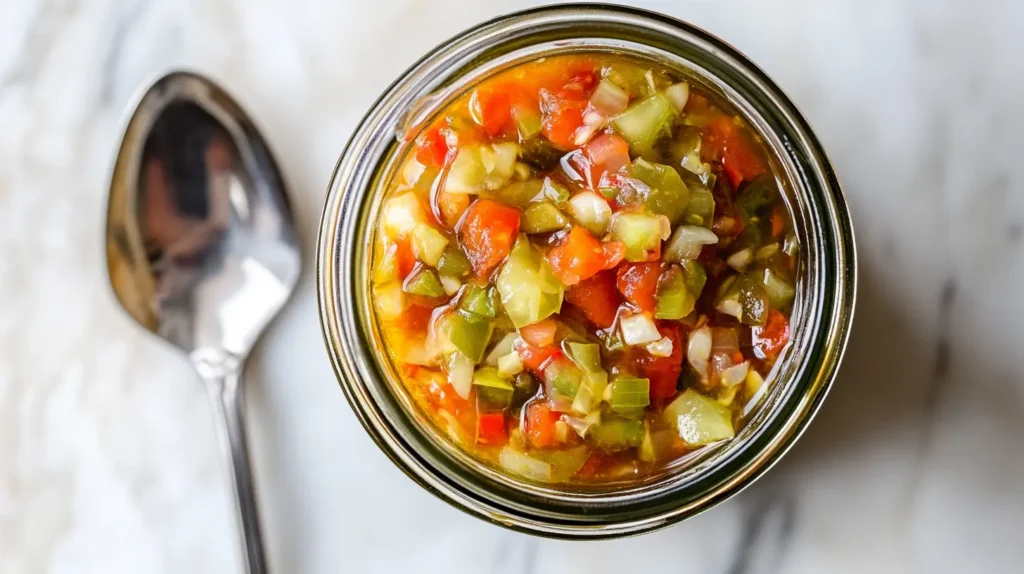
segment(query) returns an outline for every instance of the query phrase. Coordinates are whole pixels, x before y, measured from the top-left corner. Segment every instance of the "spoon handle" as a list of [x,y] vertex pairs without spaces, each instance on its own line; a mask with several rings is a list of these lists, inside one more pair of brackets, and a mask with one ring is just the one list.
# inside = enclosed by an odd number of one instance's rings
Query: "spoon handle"
[[243,395],[240,383],[241,361],[233,360],[213,363],[193,357],[193,361],[206,385],[216,414],[218,431],[223,453],[228,458],[233,476],[233,487],[236,498],[235,506],[238,519],[242,526],[245,557],[245,574],[266,574],[267,570],[263,548],[258,512],[249,459],[243,410]]

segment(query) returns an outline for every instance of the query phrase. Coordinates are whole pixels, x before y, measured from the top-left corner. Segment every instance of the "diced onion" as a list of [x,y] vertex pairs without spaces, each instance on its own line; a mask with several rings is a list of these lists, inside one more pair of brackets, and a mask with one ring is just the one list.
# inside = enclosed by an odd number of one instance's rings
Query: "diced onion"
[[511,377],[521,372],[524,367],[522,360],[517,352],[513,351],[498,360],[498,374],[504,377]]
[[418,223],[425,221],[426,217],[423,207],[416,195],[411,191],[394,197],[388,200],[383,207],[382,222],[385,233],[391,238],[396,239],[411,234]]
[[559,420],[554,423],[555,437],[557,442],[561,443],[565,443],[569,437],[568,433],[570,428],[564,420]]
[[741,272],[744,271],[753,259],[753,251],[749,248],[745,248],[733,254],[727,258],[726,263],[731,267]]
[[742,306],[738,300],[734,298],[727,298],[719,302],[716,306],[716,310],[724,314],[734,317],[738,320],[742,320],[743,312]]
[[584,117],[584,124],[577,130],[574,141],[574,145],[581,146],[587,143],[595,134],[606,126],[608,122],[608,117],[597,112],[589,112]]
[[683,225],[677,228],[669,240],[664,253],[664,259],[671,262],[677,262],[685,260],[695,260],[700,255],[701,249],[705,245],[718,243],[719,237],[712,231],[704,227]]
[[671,339],[667,337],[664,337],[659,340],[648,344],[646,347],[647,351],[652,355],[656,357],[668,357],[672,355],[673,349],[673,344]]
[[760,390],[764,382],[763,378],[755,369],[748,369],[745,379],[745,391],[748,396],[752,396]]
[[628,107],[629,95],[625,90],[606,78],[601,80],[590,99],[590,103],[594,108],[602,113],[610,116],[622,113]]
[[462,284],[457,278],[441,275],[440,280],[445,292],[449,296],[451,296],[458,292]]
[[449,356],[448,365],[448,377],[449,381],[456,393],[463,399],[468,399],[472,385],[474,366],[472,361],[460,352],[456,351]]
[[395,281],[374,287],[373,292],[378,313],[381,319],[388,320],[393,320],[398,318],[405,311],[406,305],[406,296],[402,288],[401,282]]
[[732,387],[737,385],[745,379],[749,370],[749,361],[744,361],[744,362],[727,368],[721,371],[719,375],[721,384],[726,387]]
[[551,481],[552,475],[552,466],[549,464],[512,449],[509,447],[504,447],[499,454],[499,464],[506,470],[514,474],[530,479],[545,482]]
[[620,325],[624,342],[628,345],[643,345],[657,341],[662,338],[653,320],[647,314],[639,313],[621,319]]
[[[584,418],[571,416],[567,415],[563,415],[562,419],[568,427],[575,431],[581,438],[585,438],[590,428],[593,426],[595,417],[588,416]],[[597,414],[599,419],[600,414],[598,410]]]
[[672,85],[665,89],[664,94],[677,112],[681,112],[687,103],[689,95],[689,86],[686,82],[682,82]]
[[515,341],[519,338],[517,332],[511,332],[499,341],[485,359],[485,364],[492,366],[497,366],[500,358],[508,354],[513,351]]
[[706,378],[708,374],[708,365],[711,351],[712,341],[710,328],[705,326],[691,332],[688,340],[687,353],[687,359],[689,363],[702,378]]
[[585,228],[592,233],[599,236],[604,234],[611,220],[612,212],[607,202],[595,192],[585,191],[575,195],[569,200],[568,209],[570,215]]

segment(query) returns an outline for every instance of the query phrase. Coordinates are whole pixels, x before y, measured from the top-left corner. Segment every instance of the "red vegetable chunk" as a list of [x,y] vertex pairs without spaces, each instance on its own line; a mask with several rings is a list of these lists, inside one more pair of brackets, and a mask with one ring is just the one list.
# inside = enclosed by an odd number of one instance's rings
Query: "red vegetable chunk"
[[650,263],[628,263],[620,266],[617,276],[617,288],[626,300],[642,311],[654,313],[656,305],[656,296],[658,281],[662,272],[662,263],[652,262]]
[[612,269],[599,272],[568,289],[565,295],[567,301],[579,309],[590,322],[600,329],[608,329],[613,325],[621,299],[615,283],[615,273]]
[[475,273],[479,276],[488,276],[503,259],[509,254],[518,234],[520,222],[520,213],[517,209],[489,199],[480,199],[473,203],[466,213],[459,228],[459,237]]

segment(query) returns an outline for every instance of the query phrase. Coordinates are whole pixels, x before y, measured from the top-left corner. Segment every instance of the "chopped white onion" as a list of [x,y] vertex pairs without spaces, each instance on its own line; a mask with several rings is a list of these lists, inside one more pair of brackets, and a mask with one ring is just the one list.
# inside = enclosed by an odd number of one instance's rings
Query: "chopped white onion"
[[689,86],[686,82],[683,82],[672,85],[665,89],[664,94],[672,106],[677,112],[681,112],[687,103],[689,95]]
[[716,310],[724,314],[734,317],[738,320],[742,320],[743,312],[742,306],[739,301],[733,298],[727,298],[719,302],[716,306]]
[[373,291],[374,299],[379,316],[385,320],[391,320],[396,319],[404,313],[406,308],[406,295],[402,289],[401,283],[397,281],[392,281],[382,285],[374,286]]
[[522,360],[517,352],[513,351],[498,360],[498,374],[504,377],[511,377],[521,372],[524,367]]
[[704,227],[683,225],[679,227],[673,232],[664,252],[664,260],[675,262],[686,260],[695,260],[700,255],[701,249],[705,245],[718,243],[719,238],[713,231]]
[[687,359],[689,363],[701,377],[702,379],[707,378],[708,370],[708,365],[711,351],[712,341],[711,331],[709,327],[704,326],[691,332],[688,340],[687,355]]
[[620,326],[622,332],[623,340],[627,345],[643,345],[657,341],[662,338],[653,320],[647,314],[639,313],[621,319]]
[[449,356],[448,365],[448,376],[449,382],[457,394],[464,399],[468,399],[472,386],[472,382],[474,370],[473,362],[467,357],[460,352],[456,351]]
[[647,351],[652,355],[656,357],[668,357],[672,355],[673,349],[673,344],[671,339],[667,337],[664,337],[659,340],[648,344],[646,347]]
[[737,385],[745,379],[749,370],[749,361],[744,361],[744,362],[727,368],[720,372],[719,376],[721,384],[726,387],[732,387]]
[[593,108],[607,115],[614,115],[624,112],[628,106],[629,95],[626,91],[606,78],[601,80],[590,99],[590,103]]
[[587,143],[595,134],[606,126],[608,122],[608,118],[599,112],[587,112],[583,119],[584,123],[576,132],[573,144],[577,146],[581,146]]
[[440,278],[441,283],[447,295],[451,296],[458,292],[462,285],[458,279],[450,276],[441,275]]
[[499,454],[499,463],[506,470],[523,477],[539,481],[546,482],[550,481],[552,477],[552,466],[548,463],[539,460],[517,451],[509,447],[504,447]]
[[499,341],[485,359],[485,364],[492,366],[497,366],[500,358],[509,354],[513,349],[515,341],[519,338],[517,332],[513,331],[508,334],[500,341]]
[[743,272],[753,259],[753,251],[749,248],[745,248],[731,255],[726,261],[727,264],[738,271]]
[[573,196],[568,203],[568,210],[571,216],[590,232],[598,236],[603,235],[609,224],[613,213],[606,200],[593,191],[584,191]]

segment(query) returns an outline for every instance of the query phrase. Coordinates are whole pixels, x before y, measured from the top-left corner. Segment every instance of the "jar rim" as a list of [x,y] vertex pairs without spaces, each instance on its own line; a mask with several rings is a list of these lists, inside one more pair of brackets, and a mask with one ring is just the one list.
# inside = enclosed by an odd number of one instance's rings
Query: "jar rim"
[[[802,115],[769,77],[731,46],[695,26],[660,14],[627,7],[592,4],[547,6],[502,16],[462,32],[429,52],[388,87],[362,120],[339,159],[331,180],[320,226],[316,268],[321,324],[328,351],[339,382],[362,425],[390,459],[415,481],[454,506],[494,523],[533,534],[569,538],[605,538],[653,530],[692,516],[728,498],[760,476],[789,449],[813,418],[833,381],[848,338],[856,298],[856,252],[850,216],[837,179],[822,148]],[[760,434],[730,451],[734,460],[718,457],[715,467],[699,468],[686,485],[671,475],[658,492],[630,489],[597,495],[532,487],[520,481],[505,481],[479,464],[468,473],[449,464],[452,454],[395,424],[394,413],[404,410],[405,418],[419,416],[392,394],[375,346],[366,282],[357,280],[367,267],[368,222],[376,221],[374,200],[386,162],[396,156],[395,129],[415,121],[424,96],[438,94],[498,58],[545,44],[626,40],[666,51],[692,70],[716,81],[762,122],[757,127],[765,135],[776,137],[773,152],[791,154],[785,158],[797,199],[807,202],[807,242],[821,257],[810,270],[807,325],[815,327],[802,335],[800,356],[793,356],[787,395],[780,397]]]

